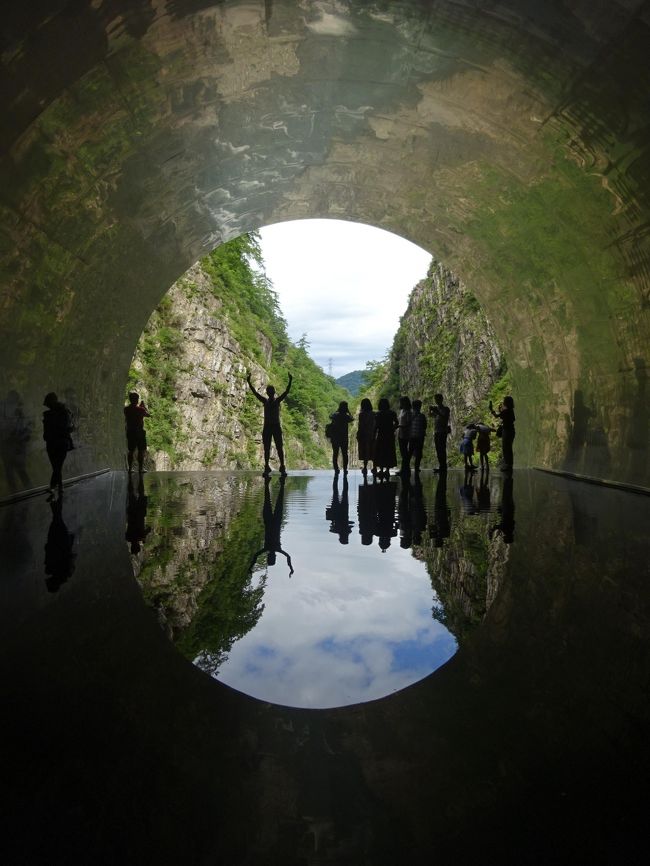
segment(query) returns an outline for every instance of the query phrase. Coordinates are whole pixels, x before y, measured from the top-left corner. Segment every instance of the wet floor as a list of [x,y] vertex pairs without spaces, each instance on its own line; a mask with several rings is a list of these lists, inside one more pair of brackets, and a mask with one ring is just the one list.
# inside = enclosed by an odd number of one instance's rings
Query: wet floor
[[365,484],[357,471],[334,484],[330,473],[304,473],[265,483],[255,474],[187,473],[145,475],[142,487],[115,473],[71,487],[58,507],[36,499],[1,508],[2,560],[1,602],[3,709],[2,766],[5,797],[0,852],[5,863],[309,863],[381,864],[429,862],[433,848],[443,862],[492,862],[533,863],[641,863],[648,801],[650,698],[650,499],[522,470],[511,479],[496,474],[485,484],[451,471],[446,480],[424,473],[420,484]]

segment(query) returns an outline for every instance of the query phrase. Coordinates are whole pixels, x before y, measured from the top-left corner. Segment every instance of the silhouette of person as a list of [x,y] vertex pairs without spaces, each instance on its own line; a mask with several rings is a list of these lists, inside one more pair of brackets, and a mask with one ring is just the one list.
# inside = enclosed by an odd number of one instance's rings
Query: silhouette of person
[[74,448],[71,436],[73,428],[71,418],[66,406],[58,400],[57,395],[53,392],[49,392],[44,399],[44,404],[47,408],[43,415],[43,435],[46,445],[46,450],[52,470],[48,491],[48,497],[50,501],[63,492],[62,468],[68,452]]
[[357,505],[359,533],[361,537],[361,545],[367,546],[372,544],[376,520],[376,512],[375,485],[369,485],[365,477],[363,484],[359,486],[358,495],[358,507]]
[[288,383],[284,392],[277,397],[274,386],[269,384],[266,389],[267,397],[262,396],[252,385],[250,372],[246,380],[251,391],[264,406],[264,419],[262,433],[265,465],[263,474],[267,476],[271,474],[270,459],[271,442],[274,441],[280,465],[279,470],[281,476],[286,476],[286,470],[283,443],[283,438],[280,420],[280,404],[288,396],[292,383],[292,374],[288,373]]
[[476,468],[472,459],[474,452],[474,441],[477,436],[476,424],[471,423],[466,425],[463,432],[463,437],[461,441],[459,449],[464,458],[464,466],[466,473],[475,471]]
[[414,462],[414,473],[419,474],[427,427],[427,417],[421,412],[422,400],[414,400],[412,406],[412,414],[409,435],[409,456],[413,458]]
[[395,431],[399,425],[396,413],[390,409],[388,398],[380,398],[378,405],[378,410],[375,415],[375,423],[374,464],[378,471],[378,478],[388,477],[389,470],[397,465],[397,460],[395,444]]
[[44,563],[46,576],[45,583],[48,591],[52,593],[57,592],[61,585],[67,581],[74,571],[76,557],[73,551],[75,535],[69,531],[63,519],[62,510],[63,503],[61,498],[50,502],[52,517],[45,546],[45,559]]
[[504,543],[509,544],[514,543],[515,515],[515,508],[513,490],[513,479],[512,475],[508,475],[503,479],[503,483],[501,503],[497,510],[501,517],[500,522],[493,527],[490,533],[491,536],[498,532],[502,535]]
[[399,474],[405,477],[410,474],[410,431],[412,415],[412,408],[409,396],[401,396],[399,400],[397,439],[400,453],[401,465]]
[[494,411],[491,400],[489,403],[489,409],[493,416],[499,419],[501,423],[502,457],[503,460],[502,471],[512,471],[513,467],[513,444],[515,437],[515,424],[514,401],[512,396],[508,395],[504,399],[498,410]]
[[338,410],[330,415],[331,425],[332,463],[335,474],[339,473],[338,459],[339,451],[341,451],[344,474],[348,473],[348,455],[349,451],[348,432],[348,427],[354,420],[349,410],[347,401],[340,401]]
[[131,554],[136,555],[140,552],[142,543],[152,529],[146,526],[146,518],[148,501],[144,489],[144,479],[140,473],[138,482],[137,495],[129,478],[127,492],[127,524],[125,538],[130,545]]
[[376,491],[377,517],[377,526],[376,533],[378,536],[378,542],[382,552],[386,552],[391,543],[391,538],[397,537],[397,523],[395,517],[395,505],[397,490],[397,484],[394,480],[387,483],[379,485]]
[[18,481],[25,490],[30,487],[31,482],[26,466],[28,444],[32,437],[33,425],[25,416],[22,401],[19,395],[15,390],[10,390],[4,400],[0,414],[0,447],[7,483],[12,491],[16,489]]
[[433,515],[433,522],[429,528],[430,535],[434,541],[434,546],[438,548],[443,546],[444,539],[449,538],[451,531],[451,511],[447,502],[447,473],[443,470],[438,478],[435,496]]
[[438,464],[438,471],[443,472],[447,470],[447,438],[451,430],[449,422],[450,416],[450,409],[443,402],[443,396],[440,392],[434,395],[435,406],[429,406],[429,413],[434,419],[434,442]]
[[373,460],[373,475],[376,471],[374,459],[375,417],[371,401],[367,398],[361,400],[356,438],[358,445],[358,454],[359,458],[363,463],[362,473],[365,477],[367,473],[368,462]]
[[481,470],[489,471],[489,459],[488,454],[491,449],[490,432],[496,432],[494,428],[482,423],[477,423],[475,427],[477,431],[476,450],[479,455]]
[[129,397],[129,404],[124,407],[125,427],[127,443],[127,450],[128,472],[132,473],[134,452],[137,450],[139,473],[144,472],[144,458],[147,446],[144,419],[151,416],[137,392],[130,392]]
[[284,501],[285,477],[281,476],[279,482],[279,489],[276,499],[275,508],[271,507],[270,480],[267,474],[264,481],[264,501],[262,513],[265,534],[264,541],[264,547],[255,553],[252,558],[248,571],[252,571],[259,557],[263,554],[267,553],[267,566],[273,566],[276,562],[276,554],[280,553],[286,558],[290,577],[294,572],[290,555],[282,549],[281,535],[284,513]]
[[339,495],[338,482],[338,475],[335,475],[332,487],[332,496],[331,505],[326,508],[326,519],[331,521],[330,532],[338,534],[340,543],[346,545],[349,543],[349,537],[354,523],[349,520],[348,480],[344,477],[341,495]]

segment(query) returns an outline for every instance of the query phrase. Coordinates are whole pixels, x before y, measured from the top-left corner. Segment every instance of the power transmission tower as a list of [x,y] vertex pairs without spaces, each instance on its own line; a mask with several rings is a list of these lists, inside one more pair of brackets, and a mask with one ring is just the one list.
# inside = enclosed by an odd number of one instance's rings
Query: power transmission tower
[[333,359],[330,357],[328,360],[328,372],[330,377],[332,376],[333,364]]

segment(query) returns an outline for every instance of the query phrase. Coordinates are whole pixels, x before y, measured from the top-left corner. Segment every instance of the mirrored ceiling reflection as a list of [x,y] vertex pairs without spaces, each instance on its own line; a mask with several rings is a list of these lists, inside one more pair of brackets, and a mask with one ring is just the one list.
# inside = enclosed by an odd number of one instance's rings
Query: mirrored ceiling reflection
[[426,476],[423,482],[365,482],[357,472],[337,479],[325,472],[270,479],[244,474],[160,474],[148,476],[145,484],[131,481],[127,509],[127,537],[136,574],[147,603],[156,609],[161,624],[183,654],[216,679],[251,696],[277,704],[309,708],[335,707],[378,699],[423,679],[451,658],[464,634],[483,619],[507,556],[508,535],[501,530],[494,504],[502,502],[501,478],[481,491],[462,487],[462,477],[450,472],[449,480]]

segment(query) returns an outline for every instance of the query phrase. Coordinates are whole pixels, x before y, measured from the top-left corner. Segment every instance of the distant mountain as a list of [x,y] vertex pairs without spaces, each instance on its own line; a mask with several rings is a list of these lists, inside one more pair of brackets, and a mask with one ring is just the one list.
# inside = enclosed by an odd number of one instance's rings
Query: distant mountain
[[347,389],[352,396],[357,396],[364,385],[366,372],[363,370],[357,370],[348,373],[336,379],[337,384]]

